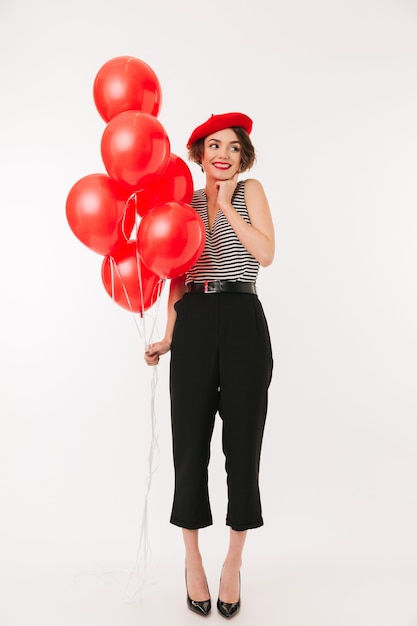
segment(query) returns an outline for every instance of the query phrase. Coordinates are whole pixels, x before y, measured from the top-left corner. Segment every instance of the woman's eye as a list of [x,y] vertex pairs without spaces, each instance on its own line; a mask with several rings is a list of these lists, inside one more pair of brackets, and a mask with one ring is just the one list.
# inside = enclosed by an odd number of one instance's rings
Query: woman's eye
[[217,148],[218,146],[218,144],[214,143],[209,144],[209,147],[212,148]]

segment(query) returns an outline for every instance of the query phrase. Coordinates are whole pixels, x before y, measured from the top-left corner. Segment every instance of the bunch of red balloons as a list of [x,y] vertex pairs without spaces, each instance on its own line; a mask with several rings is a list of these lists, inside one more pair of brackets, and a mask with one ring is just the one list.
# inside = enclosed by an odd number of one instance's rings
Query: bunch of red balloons
[[204,247],[205,233],[202,220],[190,205],[194,189],[191,173],[186,163],[171,151],[168,135],[157,117],[161,106],[161,86],[153,69],[145,62],[134,57],[122,56],[110,60],[103,65],[96,75],[93,88],[94,102],[99,113],[106,123],[101,142],[101,155],[107,173],[90,174],[77,181],[70,190],[66,202],[66,215],[70,228],[78,239],[93,251],[103,256],[101,276],[105,289],[115,302],[129,311],[142,314],[156,302],[166,279],[180,276],[196,262]]

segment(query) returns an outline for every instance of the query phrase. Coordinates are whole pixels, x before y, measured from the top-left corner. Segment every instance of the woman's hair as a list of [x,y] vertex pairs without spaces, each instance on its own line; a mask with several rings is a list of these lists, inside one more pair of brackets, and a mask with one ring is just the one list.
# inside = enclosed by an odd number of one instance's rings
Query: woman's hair
[[[248,133],[240,126],[238,127],[232,127],[232,129],[236,134],[241,146],[241,163],[239,171],[244,172],[250,169],[253,165],[256,159],[255,149],[250,138]],[[206,137],[203,137],[191,145],[188,151],[188,156],[189,160],[201,165],[204,151],[204,144]]]

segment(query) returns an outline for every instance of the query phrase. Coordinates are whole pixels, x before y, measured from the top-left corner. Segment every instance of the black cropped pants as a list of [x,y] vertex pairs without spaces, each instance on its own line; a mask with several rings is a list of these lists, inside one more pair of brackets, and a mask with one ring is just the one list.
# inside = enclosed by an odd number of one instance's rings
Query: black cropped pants
[[184,528],[197,529],[213,524],[208,489],[208,467],[210,456],[210,446],[216,412],[220,415],[223,424],[222,441],[227,478],[228,500],[226,524],[236,530],[244,530],[261,526],[263,522],[258,480],[261,448],[267,410],[268,390],[271,380],[273,364],[270,338],[267,324],[261,304],[257,296],[253,294],[227,293],[187,293],[175,305],[177,316],[171,348],[170,385],[175,487],[170,523]]

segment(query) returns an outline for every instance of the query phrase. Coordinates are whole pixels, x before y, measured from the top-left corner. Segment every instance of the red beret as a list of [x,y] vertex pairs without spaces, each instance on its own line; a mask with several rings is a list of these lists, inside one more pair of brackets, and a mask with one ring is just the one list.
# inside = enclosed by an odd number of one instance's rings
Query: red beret
[[253,123],[251,119],[244,114],[236,112],[214,115],[213,115],[205,122],[196,128],[193,131],[187,143],[187,150],[195,142],[211,134],[224,129],[234,127],[241,127],[245,129],[249,135],[251,131]]

